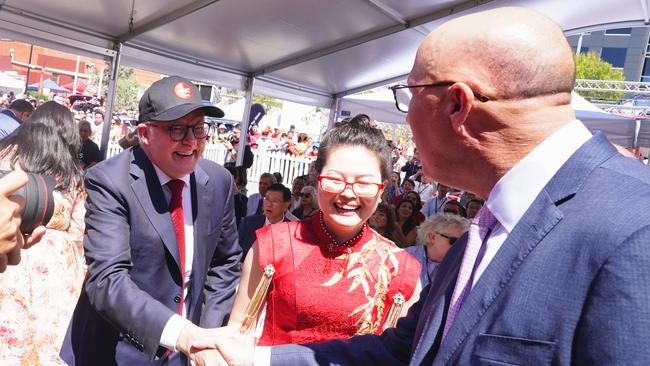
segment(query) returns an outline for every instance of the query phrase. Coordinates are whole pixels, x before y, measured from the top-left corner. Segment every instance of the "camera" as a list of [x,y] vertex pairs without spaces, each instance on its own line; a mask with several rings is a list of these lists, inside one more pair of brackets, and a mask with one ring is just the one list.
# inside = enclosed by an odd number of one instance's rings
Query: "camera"
[[[54,200],[53,193],[55,186],[55,182],[53,177],[25,172],[28,177],[28,183],[13,193],[10,198],[18,202],[22,208],[21,213],[21,222],[20,231],[24,234],[30,234],[37,226],[44,226],[48,224],[54,212]],[[0,170],[0,178],[10,172]]]

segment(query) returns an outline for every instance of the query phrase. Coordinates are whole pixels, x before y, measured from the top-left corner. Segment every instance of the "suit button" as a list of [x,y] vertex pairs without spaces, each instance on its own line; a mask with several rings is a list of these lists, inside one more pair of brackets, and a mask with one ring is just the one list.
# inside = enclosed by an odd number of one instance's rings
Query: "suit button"
[[176,295],[174,298],[174,302],[176,303],[180,303],[181,299],[180,295]]

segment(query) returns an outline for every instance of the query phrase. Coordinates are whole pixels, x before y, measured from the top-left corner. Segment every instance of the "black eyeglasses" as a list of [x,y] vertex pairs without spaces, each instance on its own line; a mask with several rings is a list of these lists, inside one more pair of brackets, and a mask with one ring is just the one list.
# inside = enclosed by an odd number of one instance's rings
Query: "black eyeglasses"
[[456,237],[452,237],[437,231],[435,231],[437,234],[449,240],[450,245],[452,245],[459,239]]
[[304,198],[310,198],[311,196],[311,194],[306,192],[302,192],[301,194],[300,192],[300,196]]
[[169,131],[169,135],[172,141],[183,141],[187,136],[188,131],[191,129],[196,139],[203,139],[208,138],[211,127],[208,123],[200,123],[193,126],[181,125],[177,125],[167,126],[156,124],[146,123],[154,127],[164,128]]
[[[455,81],[442,81],[429,84],[413,85],[395,85],[390,87],[393,93],[397,109],[404,113],[408,113],[408,106],[410,102],[412,95],[410,91],[411,88],[422,87],[437,87],[450,86],[456,83]],[[486,102],[491,100],[490,98],[479,92],[473,89],[472,90],[473,94],[475,98],[481,102]]]

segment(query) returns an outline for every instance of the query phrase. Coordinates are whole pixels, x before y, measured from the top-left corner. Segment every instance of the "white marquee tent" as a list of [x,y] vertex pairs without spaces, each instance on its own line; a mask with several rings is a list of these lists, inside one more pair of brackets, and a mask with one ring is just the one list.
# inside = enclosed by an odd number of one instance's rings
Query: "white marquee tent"
[[0,72],[0,92],[8,92],[12,91],[17,95],[23,91],[25,87],[25,82],[14,75],[10,75],[5,73]]
[[[181,74],[193,80],[246,90],[248,97],[253,92],[315,106],[335,107],[337,98],[403,78],[410,68],[418,45],[428,32],[444,21],[462,14],[500,6],[523,6],[538,10],[558,22],[568,34],[602,28],[640,26],[650,24],[647,0],[331,0],[256,0],[75,0],[5,0],[0,3],[0,36],[94,57],[101,56],[114,62],[168,74]],[[114,78],[112,74],[109,86],[109,111],[114,88]]]

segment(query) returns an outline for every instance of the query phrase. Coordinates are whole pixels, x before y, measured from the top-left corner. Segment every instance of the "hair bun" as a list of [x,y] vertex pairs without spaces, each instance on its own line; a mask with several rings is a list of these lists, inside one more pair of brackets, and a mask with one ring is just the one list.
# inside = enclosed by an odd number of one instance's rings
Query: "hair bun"
[[338,124],[342,125],[345,124],[358,125],[362,125],[373,126],[371,118],[368,115],[364,114],[357,114],[356,116],[349,118],[344,119]]

